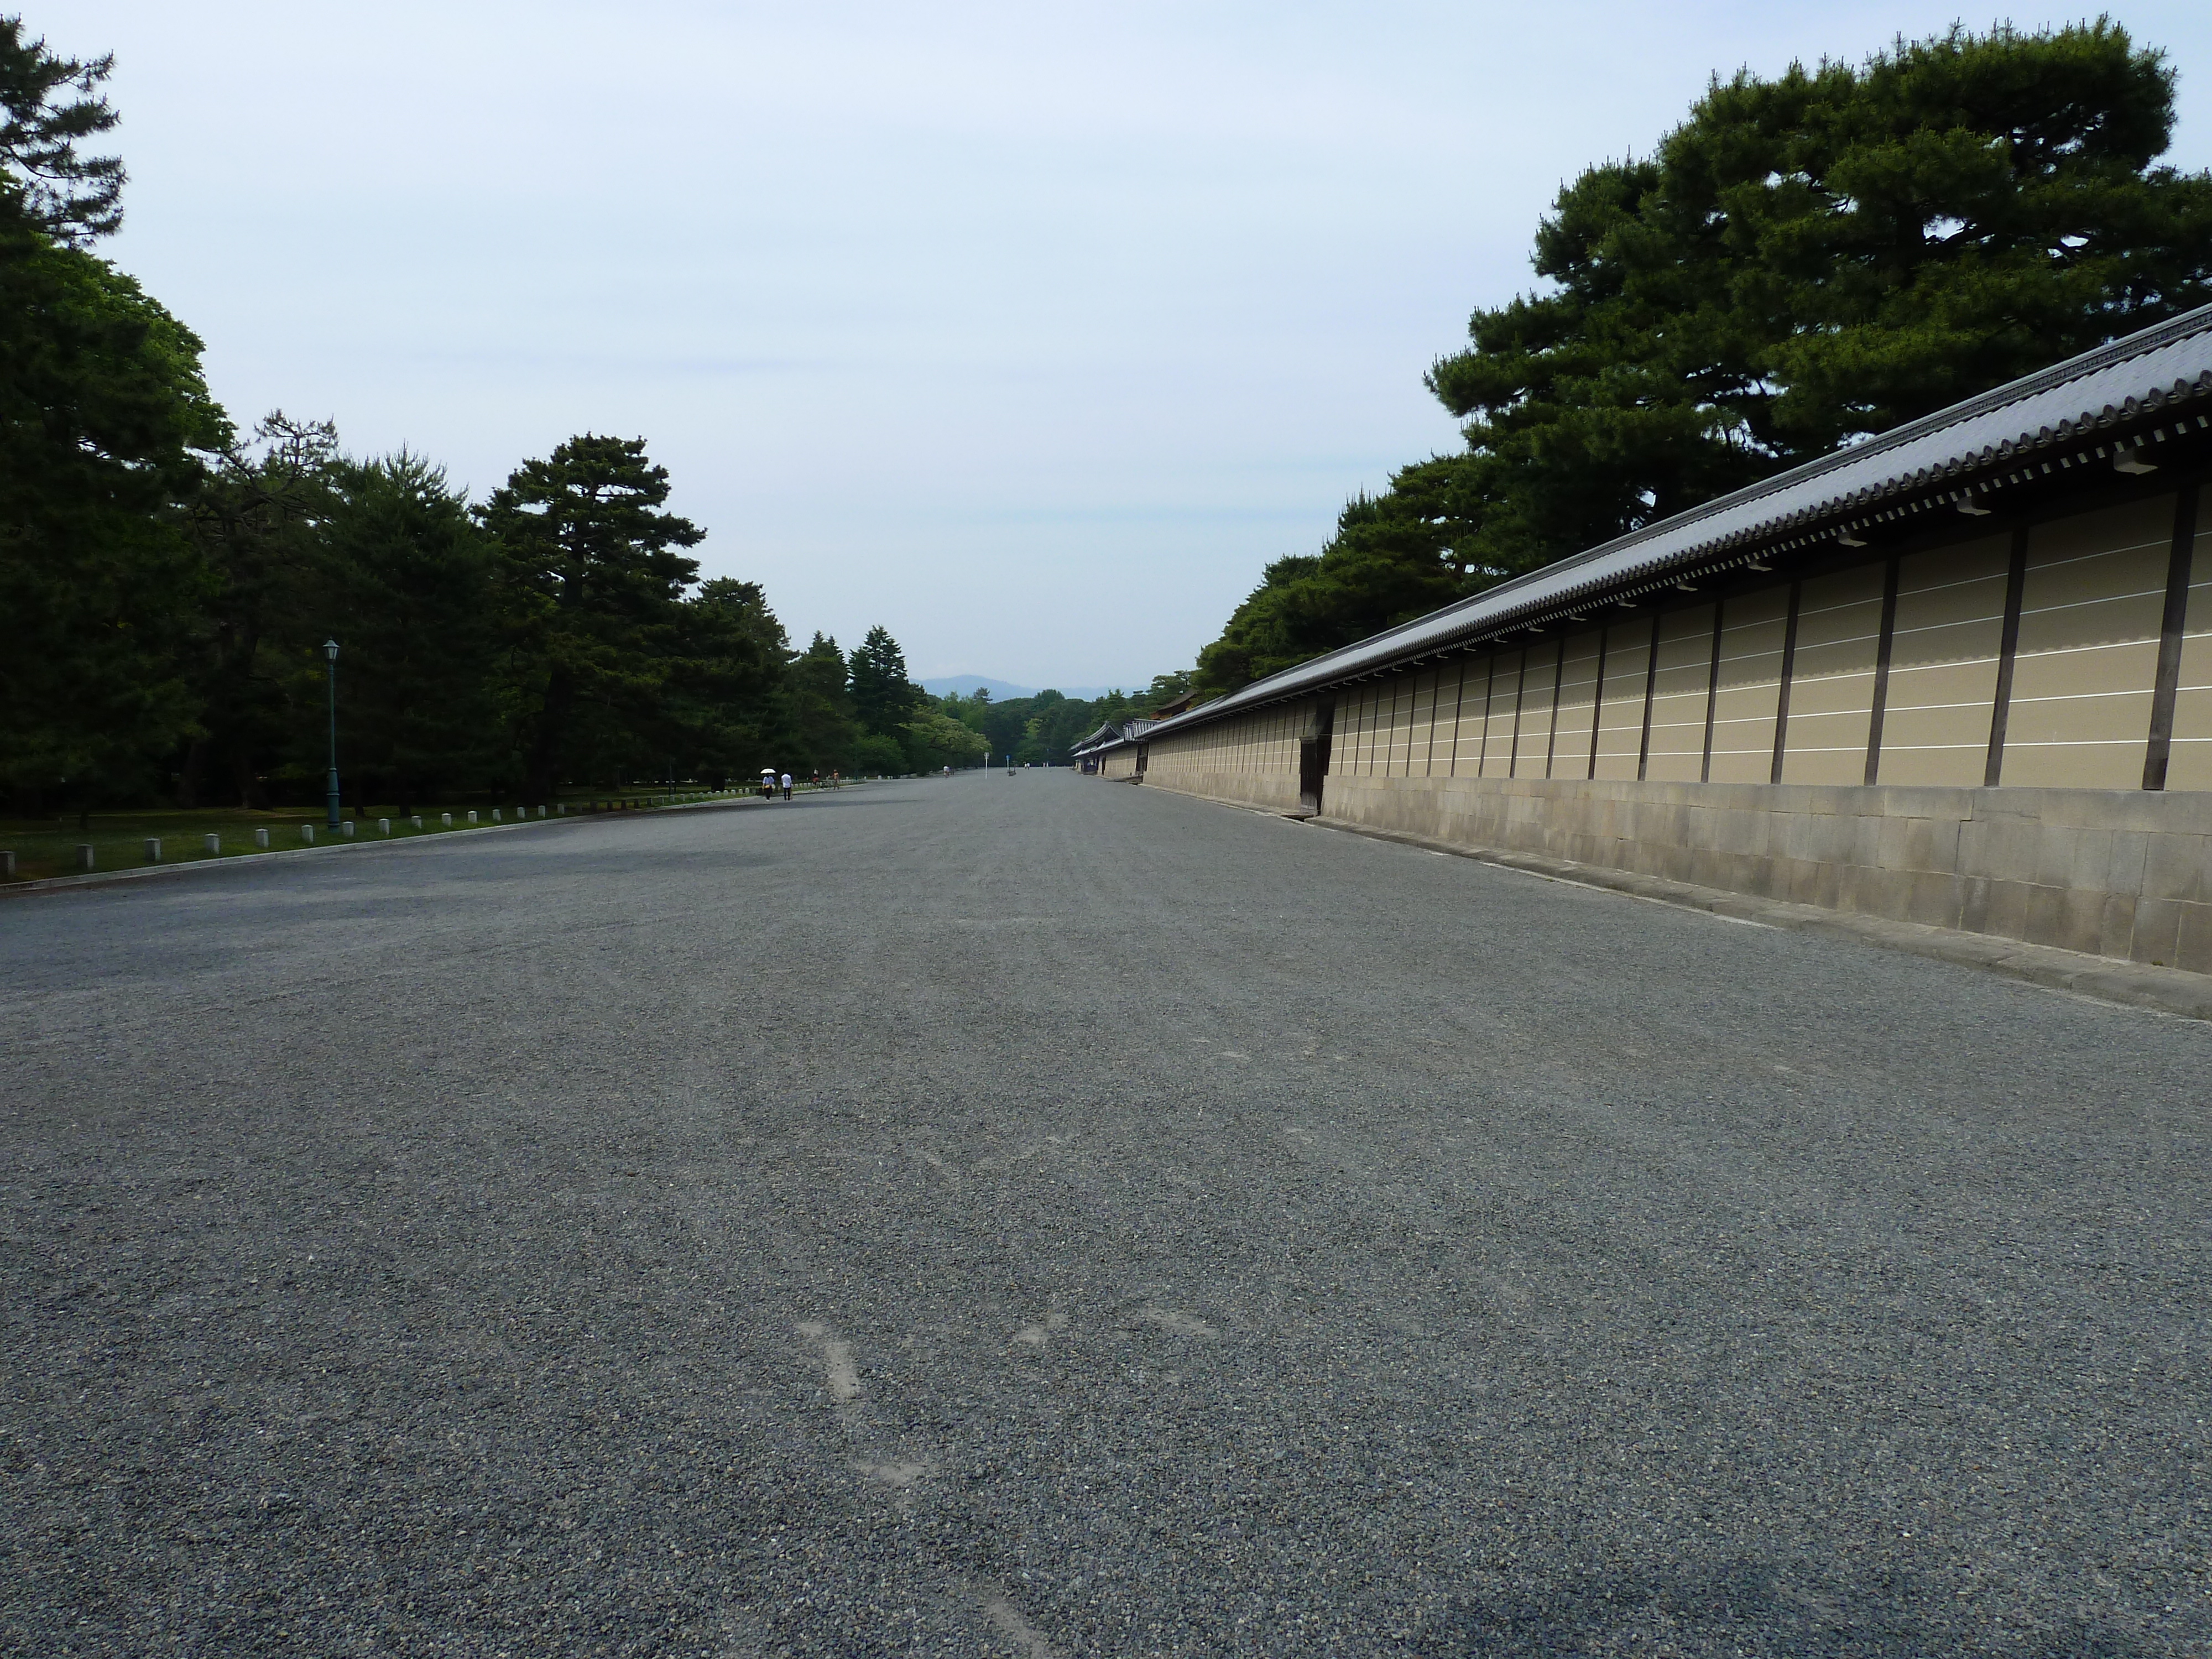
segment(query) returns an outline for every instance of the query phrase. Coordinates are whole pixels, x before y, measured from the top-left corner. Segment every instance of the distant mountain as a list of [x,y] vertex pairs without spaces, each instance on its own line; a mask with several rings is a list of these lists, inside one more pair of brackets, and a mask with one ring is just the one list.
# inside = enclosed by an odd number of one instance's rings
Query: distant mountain
[[[982,676],[969,674],[923,679],[919,684],[933,696],[971,696],[979,689],[988,690],[994,702],[1037,696],[1039,688],[1019,685]],[[1072,700],[1086,701],[1106,696],[1110,690],[1140,690],[1149,685],[1149,680],[1138,680],[1117,688],[1072,686],[1051,687]]]

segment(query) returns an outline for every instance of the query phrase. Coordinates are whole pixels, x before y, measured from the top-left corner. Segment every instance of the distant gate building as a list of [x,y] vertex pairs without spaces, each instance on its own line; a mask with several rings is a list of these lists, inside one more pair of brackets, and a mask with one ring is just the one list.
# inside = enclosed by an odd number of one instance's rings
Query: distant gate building
[[2212,522],[2200,514],[2201,483],[2212,465],[2212,307],[2033,375],[1152,725],[1097,736],[1084,752],[1093,769],[1199,796],[1458,845],[1531,852],[1713,886],[2212,972]]

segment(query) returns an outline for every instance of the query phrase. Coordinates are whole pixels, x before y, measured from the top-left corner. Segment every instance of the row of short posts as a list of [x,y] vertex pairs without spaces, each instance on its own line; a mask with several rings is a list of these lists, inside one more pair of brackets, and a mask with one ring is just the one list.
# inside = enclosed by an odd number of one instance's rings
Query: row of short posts
[[[514,822],[568,815],[566,805],[538,805],[534,809],[523,805],[514,809]],[[96,848],[91,844],[79,844],[76,849],[76,866],[80,872],[91,873],[97,868]],[[17,856],[14,851],[0,850],[0,883],[15,879]],[[144,838],[143,861],[154,865],[163,861],[163,840],[159,837]],[[622,810],[647,803],[627,800],[602,802],[594,799],[585,811]],[[220,833],[207,833],[201,837],[204,854],[218,857],[222,850]],[[264,826],[251,831],[256,850],[269,850],[272,845],[272,831]],[[299,828],[302,844],[312,846],[317,842],[317,825],[303,823]],[[350,839],[356,836],[356,820],[343,820],[337,832],[341,838]],[[375,821],[380,836],[391,837],[393,820],[383,817]],[[441,829],[455,828],[455,814],[447,811],[438,815]],[[415,815],[407,820],[416,832],[426,829],[425,815]],[[464,813],[464,824],[479,824],[479,812],[470,809]],[[489,808],[489,822],[504,823],[503,809]],[[677,800],[707,799],[715,791],[676,797]]]

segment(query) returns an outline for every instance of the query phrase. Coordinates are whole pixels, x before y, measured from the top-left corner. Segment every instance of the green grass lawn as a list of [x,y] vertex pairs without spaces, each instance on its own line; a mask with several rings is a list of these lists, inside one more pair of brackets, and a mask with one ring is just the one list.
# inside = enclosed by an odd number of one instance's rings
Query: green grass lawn
[[[82,872],[78,848],[91,846],[95,872],[229,857],[315,845],[356,845],[441,834],[491,824],[496,810],[502,823],[514,823],[522,809],[509,804],[501,807],[430,807],[403,818],[395,805],[370,806],[364,819],[351,820],[352,837],[328,831],[322,810],[305,808],[267,811],[235,809],[161,810],[93,813],[87,830],[80,831],[76,816],[38,820],[0,820],[0,852],[14,852],[17,882]],[[639,810],[714,798],[706,791],[647,794],[584,791],[563,798],[568,814],[586,812],[593,806]],[[159,841],[158,860],[150,854],[149,841]],[[210,851],[204,838],[216,836],[217,849]],[[257,832],[266,833],[266,849],[257,842]],[[380,829],[380,817],[389,822],[389,836]],[[301,827],[313,828],[312,844]]]

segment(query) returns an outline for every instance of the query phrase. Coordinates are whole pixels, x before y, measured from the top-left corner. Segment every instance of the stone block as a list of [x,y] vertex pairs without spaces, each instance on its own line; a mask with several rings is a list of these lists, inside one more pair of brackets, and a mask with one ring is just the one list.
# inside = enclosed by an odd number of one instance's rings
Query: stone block
[[2110,870],[2112,848],[2110,830],[2077,826],[2048,827],[2044,835],[2036,879],[2039,884],[2081,890],[2104,891]]
[[1838,892],[1843,901],[1843,909],[1854,909],[1863,915],[1881,915],[1888,921],[1903,921],[1913,897],[1913,877],[1908,869],[1879,869],[1872,865],[1844,865]]
[[300,829],[302,842],[312,845],[315,840],[315,827],[312,824],[302,824]]
[[2024,939],[2028,937],[2030,907],[2036,890],[2027,882],[1988,878],[1986,884],[1986,902],[1982,927],[1977,930],[2007,938]]
[[2148,832],[2122,830],[2111,831],[2109,856],[2102,885],[2106,891],[2132,895],[2141,893],[2151,838]]
[[2169,965],[2199,973],[2212,973],[2212,904],[2190,902],[2178,905],[2177,939],[2174,955]]
[[349,839],[354,838],[356,828],[356,820],[346,819],[341,821],[340,830],[342,837]]
[[2140,892],[2143,897],[2201,902],[2212,896],[2208,890],[2205,866],[2208,856],[2212,856],[2212,838],[2191,835],[2165,834],[2150,836],[2146,841],[2144,872]]
[[222,849],[222,838],[219,833],[208,833],[203,836],[203,850],[209,854],[219,854]]
[[470,824],[477,824],[479,821],[479,816],[477,811],[474,810],[467,810],[465,816],[465,822]]
[[2125,959],[2130,955],[2136,901],[2132,895],[2121,895],[2106,891],[2100,896],[2100,940],[2096,954]]
[[1959,927],[1970,933],[1987,933],[1991,896],[1991,883],[1986,877],[1961,876],[1956,878],[1959,894],[1960,915]]
[[1957,928],[1962,925],[1963,896],[1960,880],[1948,872],[1924,870],[1909,870],[1902,872],[1907,882],[1902,915],[1905,920],[1928,926]]
[[159,863],[161,859],[161,840],[156,836],[143,839],[143,857],[147,863]]
[[96,848],[90,844],[78,844],[76,848],[76,867],[81,872],[89,873],[96,870]]
[[11,851],[0,851],[0,880],[12,881],[15,879],[16,866],[16,854]]
[[2171,967],[2178,964],[2180,921],[2186,906],[2176,901],[2137,899],[2131,906],[2131,928],[2128,955],[2136,961]]
[[[1835,864],[1851,858],[1856,832],[1856,821],[1829,812],[1810,812],[1793,819],[1789,852],[1792,857],[1816,863]],[[1860,861],[1873,862],[1871,854]]]
[[257,848],[266,849],[270,846],[270,831],[266,828],[256,828],[253,832],[253,842]]
[[1877,864],[1883,868],[1899,869],[1907,867],[1906,845],[1911,820],[1900,816],[1885,815],[1871,820],[1876,827]]
[[1961,829],[1960,855],[1961,872],[2002,881],[2032,884],[2040,866],[2043,827],[2032,818],[2008,817],[1997,818],[1978,818]]
[[2030,942],[2088,954],[2098,954],[2104,936],[2103,916],[2105,894],[2039,884],[2030,888],[2026,938]]
[[1887,867],[1887,861],[1884,859],[1881,841],[1883,827],[1889,821],[1880,815],[1860,813],[1839,820],[1848,827],[1848,840],[1844,859],[1846,862],[1869,867]]
[[392,821],[387,817],[380,817],[377,822],[380,835],[389,838],[392,833]]
[[441,814],[441,827],[449,828],[453,826],[453,815],[448,811]]

